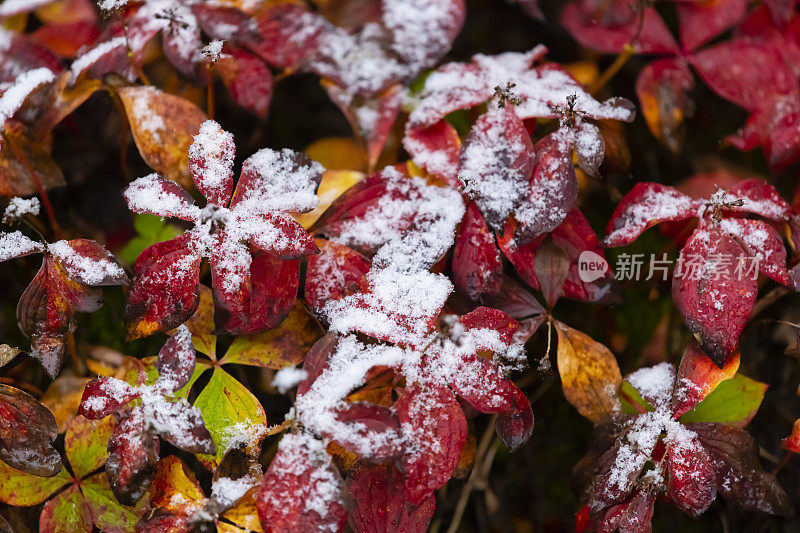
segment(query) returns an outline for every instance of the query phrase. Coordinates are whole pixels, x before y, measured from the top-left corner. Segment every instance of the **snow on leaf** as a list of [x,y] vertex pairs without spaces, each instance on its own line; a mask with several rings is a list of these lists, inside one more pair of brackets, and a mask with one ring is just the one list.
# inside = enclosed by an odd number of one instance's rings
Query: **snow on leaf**
[[318,239],[316,242],[320,249],[321,254],[308,256],[305,285],[305,300],[311,311],[316,314],[321,316],[325,305],[329,302],[357,292],[362,292],[368,289],[366,274],[370,271],[371,262],[359,253],[346,246],[333,241]]
[[775,228],[764,221],[733,218],[726,218],[720,221],[721,228],[733,236],[740,238],[746,246],[749,253],[757,262],[759,270],[764,274],[778,282],[786,285],[790,283],[788,271],[786,265],[786,252],[781,236]]
[[463,292],[472,300],[481,300],[496,296],[501,292],[503,268],[500,252],[493,236],[490,232],[475,202],[468,202],[466,213],[462,220],[458,231],[456,235],[452,261],[453,281],[457,289]]
[[408,433],[413,436],[411,452],[402,457],[401,467],[405,475],[404,481],[410,502],[414,505],[419,505],[435,490],[444,485],[450,477],[460,457],[461,448],[466,440],[467,426],[462,410],[452,393],[445,388],[439,387],[428,389],[417,387],[408,388],[394,406],[401,423],[409,428]]
[[73,239],[68,241],[63,240],[47,245],[47,250],[53,258],[66,272],[69,277],[78,282],[86,285],[95,286],[122,285],[127,283],[127,276],[110,253],[101,245],[95,241],[86,239]]
[[235,102],[242,107],[252,113],[261,120],[266,120],[273,91],[273,80],[271,71],[261,59],[252,55],[241,49],[234,48],[228,54],[227,50],[217,61],[214,67],[215,72],[219,74]]
[[672,292],[674,300],[688,327],[697,338],[704,350],[719,367],[723,366],[736,347],[740,333],[750,316],[757,294],[756,280],[749,276],[736,272],[737,266],[747,259],[746,254],[738,243],[713,223],[699,226],[686,243],[679,259],[682,263],[681,271],[673,275]]
[[200,211],[189,194],[177,184],[156,174],[152,174],[135,180],[123,192],[129,209],[135,213],[148,213],[162,217],[174,217],[186,220],[194,220],[199,216]]
[[9,202],[3,214],[3,222],[7,224],[13,221],[21,218],[27,215],[35,216],[39,215],[40,209],[40,203],[38,198],[34,197],[27,199],[19,197],[14,197]]
[[18,75],[14,81],[0,96],[0,131],[4,128],[5,124],[22,106],[30,94],[43,85],[55,81],[55,74],[48,68],[43,67],[27,71]]
[[233,161],[235,153],[235,147],[232,134],[225,131],[214,120],[206,120],[201,126],[188,151],[189,165],[193,180],[198,189],[209,202],[217,205],[224,206],[229,202],[233,188]]
[[604,246],[609,247],[623,246],[633,241],[646,229],[661,222],[683,220],[697,215],[702,203],[691,198],[670,187],[654,183],[637,183],[618,205],[607,227],[607,235],[604,241]]
[[281,441],[278,452],[266,472],[258,497],[257,507],[262,526],[267,533],[286,531],[325,531],[336,532],[343,529],[346,520],[344,508],[340,502],[343,489],[343,481],[321,442],[303,433],[285,435]]
[[542,58],[547,51],[542,45],[524,53],[507,53],[491,56],[480,54],[473,56],[471,63],[448,63],[434,71],[426,80],[417,104],[409,116],[409,129],[414,130],[433,125],[452,111],[470,108],[489,100],[495,92],[495,87],[504,86],[509,82],[515,84],[514,90],[523,101],[516,108],[516,114],[522,119],[537,117],[555,118],[559,116],[556,106],[563,105],[568,96],[576,96],[575,112],[590,118],[630,121],[634,116],[632,104],[622,99],[613,99],[602,103],[595,100],[562,68],[553,64],[533,66],[534,62]]
[[19,231],[15,231],[10,233],[0,232],[0,261],[4,261],[36,253],[40,253],[44,251],[45,247],[41,243],[34,241]]
[[445,120],[440,120],[431,126],[415,129],[408,127],[402,140],[404,149],[408,152],[414,162],[427,172],[440,178],[450,185],[457,188],[463,187],[463,183],[458,179],[459,163],[459,157],[461,149],[461,141],[455,128]]

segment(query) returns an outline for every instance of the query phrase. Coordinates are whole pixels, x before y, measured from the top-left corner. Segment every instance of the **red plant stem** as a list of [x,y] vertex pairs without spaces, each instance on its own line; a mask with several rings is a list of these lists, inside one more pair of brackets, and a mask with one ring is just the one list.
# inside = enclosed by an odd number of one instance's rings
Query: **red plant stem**
[[8,145],[14,155],[26,169],[29,173],[40,196],[43,204],[55,238],[57,240],[61,239],[62,234],[60,226],[57,221],[53,207],[48,195],[44,187],[30,163],[21,150],[16,145],[10,136],[3,134],[3,139]]
[[214,101],[214,87],[213,64],[209,62],[206,65],[207,98],[207,112],[209,119],[213,120],[215,112]]

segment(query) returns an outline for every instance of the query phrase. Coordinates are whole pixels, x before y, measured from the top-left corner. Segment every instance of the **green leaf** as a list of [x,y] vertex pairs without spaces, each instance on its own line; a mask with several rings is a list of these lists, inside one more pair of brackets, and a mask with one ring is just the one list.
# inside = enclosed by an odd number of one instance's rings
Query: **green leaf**
[[757,381],[741,374],[738,374],[732,378],[721,382],[715,390],[711,393],[692,410],[686,413],[678,419],[683,423],[704,422],[716,422],[743,427],[751,420],[757,411],[762,401],[768,385]]
[[[187,399],[191,388],[199,377],[210,368],[208,362],[198,361],[195,365],[192,375],[186,385],[185,385],[173,394],[173,398],[180,398]],[[144,384],[151,385],[155,384],[158,378],[158,372],[156,366],[157,357],[154,356],[141,359],[143,370],[147,376]]]
[[129,263],[134,263],[136,259],[144,249],[154,244],[174,238],[182,233],[179,229],[169,224],[164,220],[159,217],[149,214],[144,213],[136,216],[134,220],[134,228],[137,233],[123,248],[120,252],[120,257],[125,261]]
[[103,419],[95,421],[86,419],[78,414],[68,426],[65,436],[65,451],[75,477],[80,479],[104,465],[108,455],[107,450],[107,444],[115,425],[113,417],[109,416]]
[[201,412],[205,424],[215,444],[217,452],[215,456],[200,456],[203,458],[218,463],[232,444],[241,442],[257,455],[267,419],[265,412],[257,398],[245,387],[224,370],[216,367],[209,382],[197,398],[195,405]]
[[[622,406],[623,413],[628,414],[640,414],[643,409],[647,411],[653,411],[654,409],[639,393],[634,387],[624,380],[621,385],[620,401]],[[629,398],[639,406],[639,409],[626,399]]]
[[46,504],[43,508],[39,523],[39,533],[78,533],[82,532],[91,533],[93,529],[91,514],[80,491],[77,486],[71,486]]
[[35,476],[17,470],[0,461],[0,500],[11,505],[20,506],[31,506],[42,502],[72,480],[65,467],[55,476],[50,478]]
[[101,472],[82,481],[81,488],[87,506],[90,510],[96,525],[103,533],[133,531],[143,512],[143,507],[148,498],[142,498],[136,508],[122,505],[117,501],[112,492],[105,472]]

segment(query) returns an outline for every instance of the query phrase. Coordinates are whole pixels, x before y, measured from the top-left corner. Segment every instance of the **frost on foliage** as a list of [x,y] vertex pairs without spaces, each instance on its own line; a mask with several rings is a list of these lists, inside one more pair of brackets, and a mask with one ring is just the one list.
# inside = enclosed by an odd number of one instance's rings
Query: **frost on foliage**
[[31,356],[39,360],[50,377],[55,378],[61,368],[67,340],[67,335],[75,329],[75,312],[95,312],[102,304],[102,293],[98,287],[127,284],[127,275],[107,250],[97,242],[85,239],[63,240],[49,244],[33,241],[18,230],[11,233],[0,232],[0,262],[36,253],[44,253],[41,267],[20,298],[17,308],[17,318],[20,331],[31,340]]
[[13,197],[10,201],[3,214],[3,222],[6,223],[19,219],[27,215],[38,216],[40,209],[40,203],[38,198],[34,197],[26,199],[19,197]]
[[51,70],[45,67],[29,70],[19,74],[11,85],[6,88],[0,97],[0,130],[2,130],[5,124],[22,106],[28,96],[40,86],[55,81],[55,75]]
[[734,445],[722,451],[717,441],[720,434],[727,433],[743,442],[753,442],[742,428],[711,422],[682,424],[677,418],[699,403],[721,382],[735,374],[739,362],[720,370],[693,345],[687,351],[677,373],[671,364],[665,363],[639,370],[626,377],[626,381],[646,400],[647,404],[636,405],[641,414],[614,417],[597,425],[594,438],[598,448],[587,456],[593,464],[590,497],[591,512],[603,523],[619,519],[620,509],[641,496],[651,501],[649,514],[636,512],[647,524],[652,516],[652,501],[663,491],[673,503],[691,516],[698,516],[706,510],[719,492],[732,502],[745,508],[752,508],[754,498],[762,497],[764,503],[758,509],[768,512],[783,512],[786,496],[773,477],[764,472],[758,461],[754,446],[734,450]]
[[145,383],[146,375],[139,375],[136,385],[111,377],[100,377],[88,383],[82,397],[79,412],[88,419],[96,420],[115,413],[120,421],[108,444],[109,459],[106,466],[113,492],[122,503],[131,504],[139,500],[147,489],[158,457],[159,437],[179,448],[194,453],[215,454],[214,444],[198,409],[190,405],[186,399],[174,397],[174,393],[188,382],[194,370],[195,354],[190,332],[185,326],[180,326],[159,352],[157,363],[158,379],[154,384]]
[[[740,333],[750,316],[757,293],[757,276],[760,272],[786,285],[790,280],[786,264],[786,251],[779,232],[771,225],[790,222],[791,208],[772,186],[758,179],[747,179],[728,190],[719,189],[707,199],[694,199],[670,187],[654,183],[639,183],[622,199],[609,223],[604,244],[608,246],[628,245],[649,227],[665,221],[681,221],[695,218],[699,219],[698,225],[685,244],[673,277],[673,297],[688,326],[720,367],[734,350]],[[767,220],[743,218],[750,214]]]
[[[273,327],[283,319],[294,301],[299,263],[283,263],[317,251],[316,244],[290,213],[309,211],[316,206],[316,189],[323,170],[321,166],[301,154],[287,150],[277,151],[262,149],[244,162],[236,191],[232,195],[234,146],[233,137],[213,121],[206,121],[189,149],[189,164],[194,183],[208,201],[204,208],[195,207],[191,196],[173,182],[154,174],[133,181],[123,194],[133,212],[177,217],[194,223],[194,227],[178,238],[149,247],[136,261],[136,274],[126,307],[129,334],[135,337],[174,327],[188,319],[197,304],[197,289],[200,261],[210,258],[216,312],[215,323],[230,333],[256,333]],[[281,286],[278,297],[271,293],[267,298],[278,299],[270,305],[251,308],[266,288],[265,284]]]
[[470,63],[449,63],[439,68],[427,77],[417,103],[409,117],[409,127],[413,129],[430,126],[437,122],[450,112],[475,106],[489,100],[495,92],[495,88],[506,86],[509,82],[515,84],[514,91],[523,100],[515,109],[521,119],[537,117],[555,118],[559,116],[558,108],[571,96],[577,97],[574,111],[589,118],[631,121],[634,116],[632,105],[623,99],[613,99],[602,103],[595,100],[562,68],[554,64],[535,65],[548,51],[541,45],[525,53],[507,53],[491,56],[476,54]]

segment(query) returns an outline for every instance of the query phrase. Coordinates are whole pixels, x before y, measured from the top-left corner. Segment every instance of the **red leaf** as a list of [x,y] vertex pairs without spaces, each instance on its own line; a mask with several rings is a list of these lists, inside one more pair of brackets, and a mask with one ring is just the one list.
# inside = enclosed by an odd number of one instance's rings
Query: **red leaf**
[[516,114],[512,105],[491,109],[477,119],[464,142],[464,147],[460,157],[459,177],[465,185],[465,192],[470,195],[480,209],[488,225],[496,230],[500,228],[507,217],[513,213],[526,194],[530,177],[534,167],[534,148],[523,122]]
[[407,127],[403,139],[403,146],[415,163],[425,169],[425,171],[436,176],[457,189],[463,186],[458,176],[461,142],[457,132],[453,126],[445,120],[440,120],[431,126],[415,129]]
[[[497,332],[502,342],[509,345],[513,342],[515,333],[518,331],[520,324],[504,312],[486,307],[478,307],[473,311],[460,317],[460,321],[467,330],[480,329],[489,329]],[[481,346],[478,348],[488,349],[488,346]]]
[[747,0],[713,0],[698,2],[681,2],[677,4],[680,27],[681,42],[686,50],[694,50],[714,37],[727,30],[744,17],[747,9]]
[[[636,9],[632,9],[629,1],[618,1],[601,3],[585,1],[575,1],[567,5],[561,15],[561,23],[573,37],[584,46],[608,53],[620,53],[626,44],[633,42],[637,54],[672,54],[678,52],[678,47],[669,30],[654,8],[646,7],[643,11],[643,20],[640,25],[639,16]],[[599,9],[595,7],[596,3],[604,7]]]
[[35,42],[28,36],[18,32],[6,31],[3,38],[8,40],[1,55],[0,53],[0,83],[9,83],[14,81],[20,73],[30,71],[38,68],[45,67],[56,73],[63,71],[60,61],[48,50]]
[[185,234],[174,239],[150,246],[141,253],[135,262],[135,275],[128,296],[125,309],[125,320],[129,338],[133,339],[151,334],[157,331],[164,331],[175,328],[190,318],[196,309],[199,302],[198,281],[202,256],[193,246],[191,234]]
[[316,315],[320,316],[326,303],[354,293],[368,290],[366,275],[371,266],[371,262],[360,254],[346,246],[332,241],[321,239],[317,241],[322,254],[308,256],[305,284],[305,302]]
[[532,434],[534,427],[534,417],[530,403],[526,395],[515,385],[509,381],[508,384],[510,393],[515,406],[514,410],[499,413],[495,426],[496,433],[512,452],[516,450],[529,439]]
[[615,247],[630,244],[646,229],[664,221],[675,221],[697,216],[698,211],[702,206],[702,202],[691,198],[670,187],[655,183],[637,183],[622,199],[616,209],[606,229],[607,235],[603,242],[605,247]]
[[730,210],[741,212],[752,213],[779,222],[786,222],[792,210],[790,206],[780,195],[772,185],[758,178],[752,178],[741,182],[733,188],[729,189],[727,198],[744,199],[743,206],[732,206]]
[[33,475],[50,477],[56,475],[62,468],[61,457],[51,444],[58,437],[58,430],[55,418],[48,409],[43,406],[27,393],[4,384],[0,384],[0,459],[12,467]]
[[253,245],[281,259],[295,259],[317,253],[319,250],[314,240],[300,223],[291,215],[279,212],[274,212],[252,216],[247,222],[253,225],[249,232],[248,240]]
[[690,62],[707,85],[720,96],[748,110],[755,110],[760,102],[766,101],[775,96],[792,94],[800,89],[796,75],[787,67],[778,50],[771,47],[753,43],[743,39],[735,39],[703,50],[689,57]]
[[651,531],[651,522],[654,510],[655,496],[645,491],[637,490],[629,500],[613,507],[606,512],[597,527],[598,533],[611,533],[617,530],[628,533],[645,533]]
[[259,35],[259,41],[250,43],[247,47],[263,58],[270,64],[279,68],[296,68],[303,62],[317,52],[320,40],[324,34],[330,31],[330,25],[320,15],[310,12],[300,4],[279,4],[260,12],[256,18]]
[[123,192],[128,208],[135,213],[149,213],[161,217],[174,217],[189,221],[195,221],[200,214],[200,209],[194,205],[194,201],[189,193],[173,181],[164,178],[156,174],[151,175],[135,180]]
[[126,285],[128,281],[127,276],[114,257],[101,245],[95,241],[87,239],[74,239],[67,241],[63,240],[47,245],[48,251],[63,269],[69,277],[75,281],[86,285],[95,286]]
[[800,97],[795,93],[785,96],[776,96],[761,102],[748,119],[743,130],[735,137],[728,137],[726,141],[741,150],[750,150],[761,145],[772,170],[780,170],[800,157],[800,143],[796,142],[800,134]]
[[374,466],[362,465],[352,472],[347,481],[346,487],[352,503],[349,515],[351,524],[357,533],[384,533],[392,531],[400,531],[408,533],[425,533],[435,508],[435,498],[432,492],[417,506],[411,504],[406,491],[402,474],[393,465],[378,465]]
[[194,182],[198,189],[209,202],[218,206],[226,206],[230,200],[233,187],[233,161],[235,154],[235,146],[232,134],[223,130],[218,123],[212,120],[203,122],[189,149],[189,167]]
[[730,502],[745,510],[751,510],[780,515],[786,515],[790,509],[789,499],[775,477],[764,470],[759,460],[758,448],[750,435],[745,430],[735,426],[713,423],[697,423],[686,426],[695,432],[710,457],[714,468],[717,491]]
[[[398,417],[387,407],[361,402],[348,404],[337,412],[336,417],[340,422],[351,423],[353,428],[347,434],[345,440],[335,435],[328,435],[328,437],[365,460],[373,462],[384,462],[395,459],[404,453],[403,437]],[[364,447],[362,443],[366,440],[372,443],[368,454],[361,453]]]
[[401,469],[405,476],[405,487],[410,502],[414,505],[420,505],[432,492],[445,484],[450,477],[459,460],[461,449],[466,439],[467,424],[460,406],[451,392],[443,387],[428,387],[412,386],[405,391],[395,404],[395,409],[401,424],[409,424],[413,433],[414,451],[408,453],[401,459]]
[[781,444],[783,448],[792,452],[796,453],[800,453],[800,419],[795,421],[791,434],[787,438],[783,439]]
[[681,360],[677,373],[672,403],[672,416],[675,420],[692,409],[714,390],[721,381],[732,378],[738,370],[740,359],[738,355],[730,357],[722,369],[718,368],[714,362],[700,350],[699,346],[693,342],[687,348]]
[[745,244],[747,252],[757,260],[759,270],[767,276],[785,285],[790,283],[786,262],[786,252],[781,236],[775,228],[764,221],[734,218],[723,218],[720,223],[722,230],[740,239]]
[[682,271],[674,274],[672,288],[673,299],[684,318],[687,326],[698,339],[704,350],[718,366],[722,367],[730,354],[734,351],[740,333],[750,316],[757,294],[756,280],[736,270],[738,265],[747,262],[747,256],[738,243],[713,222],[699,226],[688,240],[681,253]]
[[240,286],[241,293],[232,293],[235,297],[243,299],[247,303],[240,314],[228,309],[229,300],[223,300],[218,293],[216,282],[214,286],[215,312],[214,319],[219,329],[233,335],[244,335],[260,333],[276,326],[287,316],[295,302],[299,286],[300,266],[298,260],[281,260],[267,253],[257,252],[252,254],[252,261],[250,265],[250,286],[248,290]]
[[680,438],[668,443],[666,458],[666,464],[669,478],[668,485],[669,496],[677,506],[695,518],[706,511],[716,496],[715,475],[710,458],[695,436],[681,435]]
[[148,423],[160,437],[166,440],[179,449],[192,453],[215,454],[216,450],[212,439],[205,425],[199,410],[188,403],[189,402],[182,398],[175,401],[157,400],[155,405],[148,405]]
[[563,293],[563,287],[569,273],[570,261],[565,251],[554,243],[552,238],[546,237],[539,246],[534,261],[534,269],[547,305],[551,310]]
[[267,118],[273,90],[273,82],[271,70],[258,58],[238,48],[226,49],[225,55],[218,60],[214,68],[220,76],[228,89],[234,101],[263,121]]
[[154,473],[159,456],[159,441],[157,437],[147,430],[146,423],[140,409],[134,409],[128,417],[124,418],[116,428],[108,442],[108,449],[109,455],[105,465],[112,491],[119,502],[125,505],[134,505],[146,492]]
[[323,444],[307,435],[299,434],[287,434],[282,439],[277,453],[265,474],[258,497],[257,506],[259,517],[265,533],[280,533],[288,531],[340,531],[344,528],[346,517],[341,501],[342,481],[338,471],[325,451]]
[[157,383],[157,387],[168,392],[176,391],[188,383],[194,371],[196,356],[189,329],[184,326],[179,326],[176,331],[165,343],[159,351],[156,366],[159,374]]
[[303,363],[303,369],[307,374],[307,378],[298,385],[297,394],[299,396],[306,394],[309,390],[315,381],[327,367],[329,358],[335,351],[338,344],[339,337],[333,333],[328,333],[314,344],[307,354]]
[[100,376],[86,384],[82,396],[79,410],[79,414],[90,420],[99,420],[120,409],[138,397],[138,392],[134,391],[128,383],[112,377]]
[[516,219],[520,224],[515,234],[515,238],[524,243],[542,234],[550,232],[562,223],[574,206],[578,192],[578,184],[571,158],[571,150],[565,148],[558,132],[541,139],[536,145],[533,171],[530,180],[529,188],[520,205],[515,212]]
[[[564,296],[585,301],[612,302],[619,298],[619,290],[612,271],[608,268],[596,279],[586,282],[580,277],[578,260],[585,251],[596,255],[589,256],[595,261],[605,261],[604,254],[591,227],[578,208],[574,208],[567,216],[563,223],[552,232],[552,237],[555,243],[566,252],[570,260],[569,272],[564,283]],[[502,236],[497,239],[502,252],[512,263],[522,279],[534,289],[540,289],[540,284],[534,268],[537,250],[544,238],[543,236],[523,245],[517,245],[513,238],[515,226],[507,225],[506,230]]]
[[493,308],[501,310],[513,318],[519,320],[536,315],[541,315],[545,313],[545,309],[539,302],[531,292],[518,283],[512,278],[506,275],[503,279],[502,287],[498,296],[490,299],[487,303]]
[[501,290],[503,269],[500,253],[492,233],[490,233],[482,216],[475,202],[469,202],[460,226],[456,235],[452,261],[453,279],[455,286],[473,300],[480,300],[497,296]]

